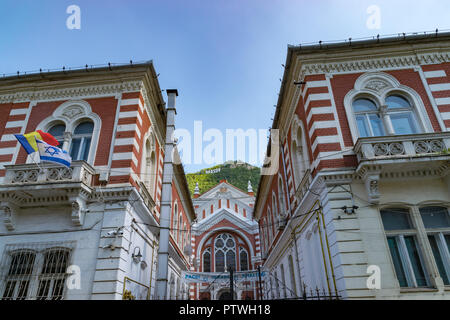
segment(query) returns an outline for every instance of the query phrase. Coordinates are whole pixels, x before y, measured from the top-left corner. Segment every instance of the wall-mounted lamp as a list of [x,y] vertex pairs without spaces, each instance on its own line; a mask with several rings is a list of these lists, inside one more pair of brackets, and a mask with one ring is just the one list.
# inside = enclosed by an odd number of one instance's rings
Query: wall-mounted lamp
[[344,206],[340,208],[342,209],[344,213],[349,214],[354,214],[356,209],[360,208],[359,207],[355,205],[354,205],[350,207]]

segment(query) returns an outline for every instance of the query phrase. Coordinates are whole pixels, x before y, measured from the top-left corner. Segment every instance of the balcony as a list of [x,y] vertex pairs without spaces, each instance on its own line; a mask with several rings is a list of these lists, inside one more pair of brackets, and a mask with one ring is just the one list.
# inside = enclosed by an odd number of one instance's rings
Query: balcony
[[73,161],[70,168],[55,164],[43,163],[38,165],[36,164],[5,165],[6,173],[3,181],[3,185],[0,190],[13,187],[20,186],[24,187],[34,185],[47,184],[52,183],[52,189],[58,186],[54,184],[78,183],[82,183],[87,186],[92,186],[93,178],[96,170],[84,161]]
[[3,183],[0,187],[0,214],[3,210],[4,222],[8,230],[15,230],[15,216],[23,209],[27,207],[63,205],[71,205],[71,219],[76,226],[82,226],[86,210],[86,202],[93,191],[93,186],[95,171],[89,164],[84,161],[73,161],[70,168],[55,164],[46,163],[38,164],[32,164],[10,165],[5,166],[6,172]]
[[439,156],[446,155],[450,150],[450,132],[442,132],[438,133],[431,133],[393,136],[371,137],[358,139],[354,149],[359,163],[366,161],[389,160],[407,158],[420,158],[432,156]]
[[372,203],[378,203],[380,196],[378,187],[380,179],[426,178],[429,177],[444,177],[448,175],[450,165],[450,132],[441,132],[437,133],[431,133],[391,136],[359,138],[354,148],[358,161],[358,166],[355,173],[360,177],[365,184],[368,196],[368,200]]

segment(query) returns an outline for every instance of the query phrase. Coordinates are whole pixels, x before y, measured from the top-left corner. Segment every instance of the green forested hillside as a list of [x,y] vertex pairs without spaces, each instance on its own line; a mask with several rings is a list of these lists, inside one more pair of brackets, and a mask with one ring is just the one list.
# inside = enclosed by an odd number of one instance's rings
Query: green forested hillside
[[200,193],[203,193],[220,182],[220,180],[226,179],[228,183],[232,184],[245,192],[247,192],[248,181],[250,180],[254,191],[256,194],[260,176],[260,168],[252,166],[246,163],[238,161],[228,161],[223,164],[200,170],[199,172],[186,174],[187,179],[191,196],[193,195],[196,182],[199,184]]

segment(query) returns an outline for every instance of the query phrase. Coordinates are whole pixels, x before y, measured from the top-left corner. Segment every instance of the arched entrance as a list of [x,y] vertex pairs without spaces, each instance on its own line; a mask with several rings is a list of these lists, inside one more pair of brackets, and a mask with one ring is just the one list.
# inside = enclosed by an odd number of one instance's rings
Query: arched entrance
[[218,300],[232,300],[231,298],[231,294],[229,290],[225,290],[221,292],[220,292],[218,296]]

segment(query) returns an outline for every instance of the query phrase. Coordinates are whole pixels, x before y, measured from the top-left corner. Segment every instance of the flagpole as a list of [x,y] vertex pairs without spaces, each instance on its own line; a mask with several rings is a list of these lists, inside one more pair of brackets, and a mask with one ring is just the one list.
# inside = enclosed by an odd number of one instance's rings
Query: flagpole
[[32,160],[37,166],[39,169],[39,173],[44,172],[44,169],[39,165],[40,164],[35,161],[37,160],[35,160],[33,155],[37,153],[38,155],[39,153],[39,151],[37,151],[31,154],[30,155],[30,156]]

